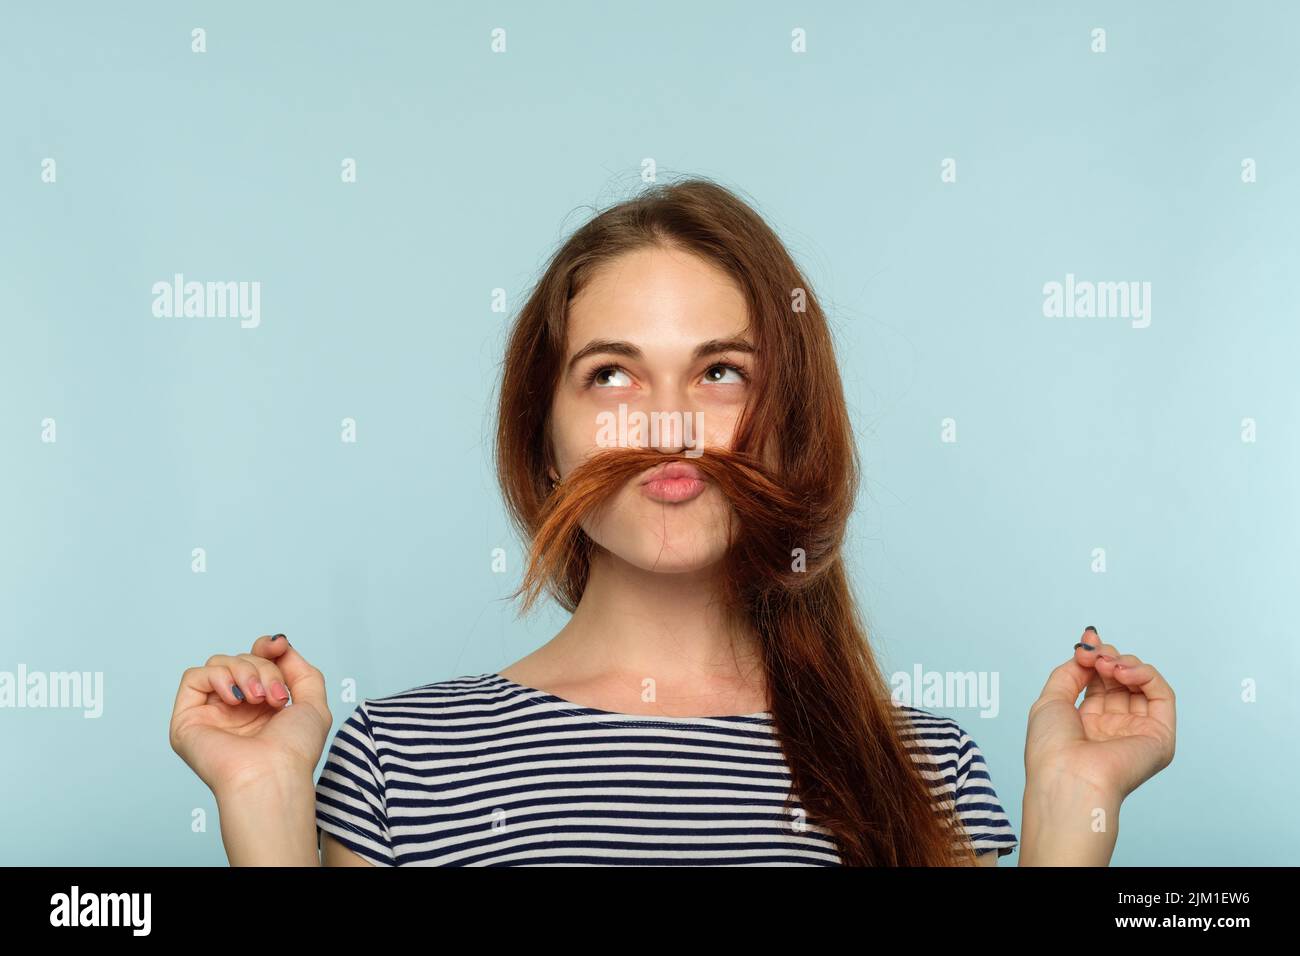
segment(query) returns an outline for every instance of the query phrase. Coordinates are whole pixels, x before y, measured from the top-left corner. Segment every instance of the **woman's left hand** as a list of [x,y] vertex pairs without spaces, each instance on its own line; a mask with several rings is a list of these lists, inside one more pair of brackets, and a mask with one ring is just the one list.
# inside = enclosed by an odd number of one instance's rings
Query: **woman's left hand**
[[[1027,787],[1036,781],[1047,782],[1064,775],[1122,799],[1148,779],[1171,763],[1175,748],[1175,694],[1155,667],[1130,654],[1120,655],[1113,645],[1101,643],[1095,628],[1088,627],[1071,660],[1055,668],[1029,714],[1025,756]],[[1083,702],[1076,707],[1079,693],[1087,688]]]

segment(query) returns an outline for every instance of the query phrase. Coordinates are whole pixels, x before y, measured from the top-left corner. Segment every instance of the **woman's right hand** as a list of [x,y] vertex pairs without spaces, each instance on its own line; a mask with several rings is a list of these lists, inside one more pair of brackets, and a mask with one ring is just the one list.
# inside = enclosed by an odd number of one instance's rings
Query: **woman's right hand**
[[284,635],[258,637],[249,654],[214,655],[203,666],[191,667],[183,673],[168,734],[173,749],[215,793],[234,791],[244,786],[288,778],[311,780],[332,726],[323,674],[291,647]]

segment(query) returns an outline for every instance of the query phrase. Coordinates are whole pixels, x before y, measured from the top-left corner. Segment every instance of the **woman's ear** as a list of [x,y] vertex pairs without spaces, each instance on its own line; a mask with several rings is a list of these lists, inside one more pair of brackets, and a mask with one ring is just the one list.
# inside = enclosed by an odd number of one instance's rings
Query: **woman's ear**
[[546,439],[543,451],[543,459],[546,464],[546,471],[549,487],[554,488],[560,479],[560,475],[553,462],[555,461],[554,448],[549,432],[550,426],[548,422]]

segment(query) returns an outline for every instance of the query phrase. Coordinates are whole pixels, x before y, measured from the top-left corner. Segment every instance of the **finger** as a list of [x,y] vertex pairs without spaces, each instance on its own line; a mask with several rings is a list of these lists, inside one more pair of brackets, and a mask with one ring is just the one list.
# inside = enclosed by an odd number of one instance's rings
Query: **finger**
[[1074,707],[1080,694],[1094,677],[1095,673],[1092,667],[1081,664],[1078,658],[1080,652],[1076,650],[1075,657],[1062,663],[1052,670],[1039,696],[1039,701],[1052,700],[1067,702],[1070,706]]
[[235,683],[228,669],[218,666],[206,666],[188,668],[183,672],[174,707],[173,716],[187,710],[208,703],[211,695],[215,694],[223,701],[233,706],[242,702],[234,692]]
[[1075,646],[1075,661],[1089,671],[1089,679],[1086,686],[1084,700],[1079,706],[1080,714],[1099,714],[1104,711],[1105,701],[1105,685],[1101,675],[1095,670],[1095,663],[1101,647],[1101,642],[1094,626],[1087,626],[1079,642]]
[[248,702],[258,704],[266,702],[267,690],[260,681],[256,665],[242,656],[222,655],[213,655],[208,662],[208,666],[221,666],[227,669]]
[[268,657],[263,651],[272,644],[281,639],[287,640],[283,634],[276,634],[274,635],[263,635],[258,637],[253,643],[250,649],[250,653],[261,654]]
[[[1113,670],[1113,674],[1118,681],[1127,687],[1127,683],[1121,680],[1124,670],[1136,667],[1143,663],[1136,655],[1126,654],[1117,658]],[[1148,712],[1147,700],[1144,694],[1138,693],[1133,693],[1130,689],[1129,694],[1129,712],[1146,716]]]
[[259,637],[254,643],[252,652],[275,661],[286,682],[293,703],[309,703],[316,708],[323,718],[330,719],[323,673],[313,666],[291,645],[284,634]]
[[1075,644],[1076,650],[1081,649],[1088,653],[1095,651],[1100,644],[1100,640],[1099,635],[1094,626],[1089,625],[1085,628],[1079,643]]
[[1104,712],[1111,713],[1129,713],[1127,688],[1113,677],[1113,666],[1119,655],[1117,648],[1108,643],[1103,643],[1098,648],[1094,665],[1103,682],[1105,691]]
[[1148,663],[1142,663],[1132,667],[1126,665],[1116,669],[1116,676],[1132,693],[1139,693],[1146,699],[1147,715],[1173,730],[1176,725],[1176,700],[1172,688],[1154,666]]
[[[1093,658],[1094,667],[1097,667],[1099,661],[1112,663],[1119,655],[1118,649],[1111,643],[1098,642]],[[1118,689],[1121,685],[1111,677],[1107,676],[1111,668],[1107,668],[1104,672],[1099,667],[1098,672],[1107,691]]]
[[288,639],[283,633],[272,635],[263,635],[257,638],[250,649],[250,653],[268,660],[277,660],[292,648]]
[[205,704],[213,690],[210,686],[199,687],[196,674],[201,668],[187,668],[182,674],[174,704],[172,715],[173,719],[183,711]]
[[1106,693],[1104,681],[1094,667],[1089,667],[1091,678],[1087,686],[1084,699],[1079,708],[1080,713],[1089,714],[1099,714],[1104,713]]
[[241,654],[238,658],[249,663],[257,673],[256,682],[260,683],[264,696],[264,702],[277,709],[281,709],[288,701],[290,697],[284,677],[276,664],[262,657],[252,654]]

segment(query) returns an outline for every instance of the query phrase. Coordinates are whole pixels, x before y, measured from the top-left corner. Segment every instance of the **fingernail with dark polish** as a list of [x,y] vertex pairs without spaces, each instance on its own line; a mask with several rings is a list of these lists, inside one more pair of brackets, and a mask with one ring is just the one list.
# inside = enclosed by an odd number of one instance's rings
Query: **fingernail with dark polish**
[[237,685],[232,685],[232,692],[240,701],[244,700],[244,695],[240,689]]
[[1082,648],[1088,651],[1092,651],[1096,649],[1096,646],[1080,642],[1075,644],[1074,647],[1075,649]]
[[283,634],[276,634],[270,640],[274,641],[278,639],[286,636]]
[[1095,634],[1099,634],[1094,626],[1087,626],[1084,631],[1090,631]]

